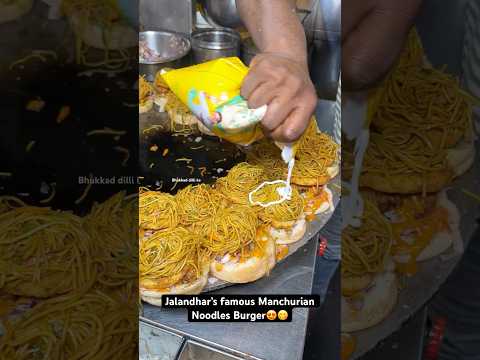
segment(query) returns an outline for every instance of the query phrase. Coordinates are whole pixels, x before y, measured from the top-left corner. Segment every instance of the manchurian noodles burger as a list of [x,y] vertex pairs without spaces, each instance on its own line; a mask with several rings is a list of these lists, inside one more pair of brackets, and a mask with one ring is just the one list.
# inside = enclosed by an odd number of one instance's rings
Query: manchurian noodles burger
[[199,294],[208,282],[209,260],[208,252],[201,247],[203,239],[200,235],[180,227],[156,232],[152,235],[140,241],[139,257],[140,287],[141,298],[145,301],[154,305],[161,305],[161,296],[167,294]]
[[461,89],[458,79],[440,69],[434,69],[427,61],[420,62],[423,52],[417,33],[412,31],[407,48],[396,67],[382,84],[373,94],[369,101],[370,142],[365,155],[360,185],[380,192],[408,194],[437,192],[446,186],[455,178],[467,171],[473,163],[475,155],[472,122],[472,106],[478,101]]
[[[92,249],[89,235],[84,229],[80,218],[70,213],[54,211],[48,208],[40,208],[32,206],[19,206],[3,213],[0,218],[0,290],[13,295],[41,298],[51,297],[73,291],[79,291],[85,288],[94,278],[96,271],[92,258]],[[10,206],[15,206],[14,202],[6,202]]]
[[392,230],[390,225],[377,208],[375,203],[365,198],[365,206],[361,227],[353,227],[349,225],[342,233],[342,294],[341,307],[342,331],[348,332],[361,330],[376,325],[389,315],[397,301],[398,293],[396,276],[390,267],[391,263],[390,252],[392,240]]
[[[291,199],[286,201],[263,208],[259,212],[259,218],[264,222],[269,224],[269,235],[274,238],[277,244],[283,245],[293,243],[301,239],[304,235],[306,231],[306,223],[304,211],[304,199],[297,189],[293,188],[292,192]],[[281,197],[277,190],[284,187],[284,184],[275,184],[264,187],[253,196],[253,200],[263,203],[278,201]]]
[[178,191],[175,197],[178,207],[179,222],[186,227],[198,228],[203,223],[211,219],[220,207],[226,206],[228,203],[226,199],[223,195],[207,184],[201,184],[197,185],[190,185]]
[[229,170],[228,175],[222,178],[218,179],[216,186],[219,191],[232,202],[235,204],[244,205],[249,205],[249,193],[253,191],[259,184],[265,180],[265,174],[263,168],[260,166],[251,165],[245,162],[238,164]]
[[295,156],[296,160],[292,175],[292,183],[301,186],[315,186],[324,185],[336,176],[339,172],[339,147],[330,136],[324,133],[318,132],[316,120],[312,120],[310,125],[301,139]]
[[411,275],[415,274],[417,270],[417,263],[435,257],[444,252],[453,245],[460,242],[459,225],[459,215],[455,205],[449,201],[444,191],[440,193],[424,197],[416,195],[394,195],[377,193],[373,194],[380,210],[391,224],[393,239],[391,254],[396,266],[396,271],[404,274]]
[[267,178],[271,180],[280,178],[284,173],[286,165],[285,164],[281,157],[281,149],[268,139],[263,139],[253,144],[246,153],[247,157],[247,162],[251,165],[258,166],[262,168]]
[[174,196],[166,193],[151,191],[140,192],[139,199],[139,227],[144,230],[162,230],[172,228],[177,226],[179,222],[177,202]]
[[236,206],[228,208],[220,209],[209,223],[205,225],[205,246],[214,256],[210,269],[213,276],[222,280],[233,283],[245,283],[257,280],[269,273],[276,263],[275,242],[267,234],[263,228],[259,226],[256,212],[249,206]]

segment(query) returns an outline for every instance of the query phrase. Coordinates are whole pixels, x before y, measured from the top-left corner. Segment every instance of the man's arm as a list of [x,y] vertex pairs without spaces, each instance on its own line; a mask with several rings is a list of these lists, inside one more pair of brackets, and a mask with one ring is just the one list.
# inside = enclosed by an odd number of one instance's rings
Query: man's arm
[[256,45],[262,52],[283,54],[290,57],[307,67],[307,49],[305,36],[303,26],[299,21],[295,11],[295,1],[287,0],[237,0],[237,4],[242,20],[249,31]]
[[380,80],[389,70],[401,52],[410,29],[421,4],[422,0],[366,0],[362,1],[354,0],[342,0],[342,86],[347,90],[360,90],[373,85]]
[[295,12],[295,1],[287,0],[236,0],[240,15],[261,53],[253,59],[249,73],[245,79],[241,93],[248,101],[249,107],[254,108],[267,104],[268,110],[262,124],[266,133],[277,141],[290,142],[299,138],[305,130],[314,111],[317,101],[315,90],[309,76],[305,32]]

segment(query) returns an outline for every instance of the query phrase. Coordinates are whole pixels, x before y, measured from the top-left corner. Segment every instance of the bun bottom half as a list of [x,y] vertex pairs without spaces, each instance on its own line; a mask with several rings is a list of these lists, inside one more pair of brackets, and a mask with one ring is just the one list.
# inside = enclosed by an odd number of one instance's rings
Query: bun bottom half
[[367,290],[363,290],[363,305],[360,309],[356,309],[343,295],[341,301],[341,332],[351,332],[363,330],[369,328],[378,324],[388,316],[396,305],[398,298],[398,292],[396,275],[391,272],[386,272],[375,275],[374,284]]
[[179,295],[185,294],[186,295],[195,295],[201,293],[201,292],[207,284],[209,271],[209,264],[207,263],[203,265],[202,270],[200,276],[194,282],[182,284],[178,284],[170,287],[166,289],[159,290],[155,290],[147,287],[142,287],[142,284],[140,282],[140,295],[142,300],[150,304],[157,306],[162,306],[162,296],[170,294]]
[[272,226],[270,227],[269,234],[274,240],[276,244],[281,245],[286,245],[294,243],[302,239],[306,232],[307,227],[305,219],[299,219],[288,229],[283,228],[279,228]]
[[273,239],[269,238],[265,242],[265,247],[262,257],[253,256],[241,262],[240,261],[230,260],[224,263],[215,259],[211,264],[210,269],[212,275],[218,279],[232,283],[247,283],[255,281],[267,275],[276,263],[276,254],[275,243]]

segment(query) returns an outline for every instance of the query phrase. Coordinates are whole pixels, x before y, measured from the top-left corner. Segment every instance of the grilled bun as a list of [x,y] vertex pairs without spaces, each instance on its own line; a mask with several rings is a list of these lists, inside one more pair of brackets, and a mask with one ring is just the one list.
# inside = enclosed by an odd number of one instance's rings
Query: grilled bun
[[384,272],[375,276],[373,285],[366,289],[361,291],[360,295],[362,299],[362,305],[359,309],[354,306],[351,301],[348,301],[346,297],[342,296],[341,303],[341,332],[350,332],[357,331],[369,328],[379,323],[387,317],[393,309],[397,302],[398,296],[398,292],[396,275],[391,272]]
[[306,224],[306,220],[303,218],[293,222],[289,229],[282,226],[281,227],[271,226],[269,232],[270,236],[275,240],[276,244],[281,245],[285,245],[293,243],[299,241],[305,235],[307,226]]
[[208,280],[209,268],[209,263],[204,263],[200,276],[192,282],[184,283],[180,282],[166,289],[155,289],[155,283],[152,281],[144,281],[140,280],[140,295],[142,300],[152,305],[161,306],[162,302],[161,301],[162,296],[170,294],[175,295],[193,295],[200,294],[206,285]]
[[215,259],[211,264],[210,269],[212,275],[217,278],[232,283],[246,283],[255,281],[267,275],[271,269],[275,266],[276,258],[275,243],[273,239],[266,237],[264,237],[262,241],[264,242],[264,250],[261,255],[252,255],[244,261],[238,261],[237,259],[230,257],[226,262]]

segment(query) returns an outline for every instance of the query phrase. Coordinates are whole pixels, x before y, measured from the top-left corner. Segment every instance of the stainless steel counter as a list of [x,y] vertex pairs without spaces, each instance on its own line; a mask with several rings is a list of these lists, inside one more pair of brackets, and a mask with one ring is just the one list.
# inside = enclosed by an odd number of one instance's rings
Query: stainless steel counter
[[[242,358],[269,360],[291,360],[302,359],[307,322],[308,309],[295,309],[292,318],[292,322],[287,324],[273,323],[188,323],[186,310],[168,311],[149,305],[145,305],[142,320],[155,325],[159,327],[226,351]],[[217,291],[212,293],[225,294],[307,294],[312,292],[313,282],[313,272],[315,264],[318,239],[314,238],[306,246],[275,267],[269,277],[260,280],[254,283],[234,286]],[[337,266],[333,261],[331,266]]]

